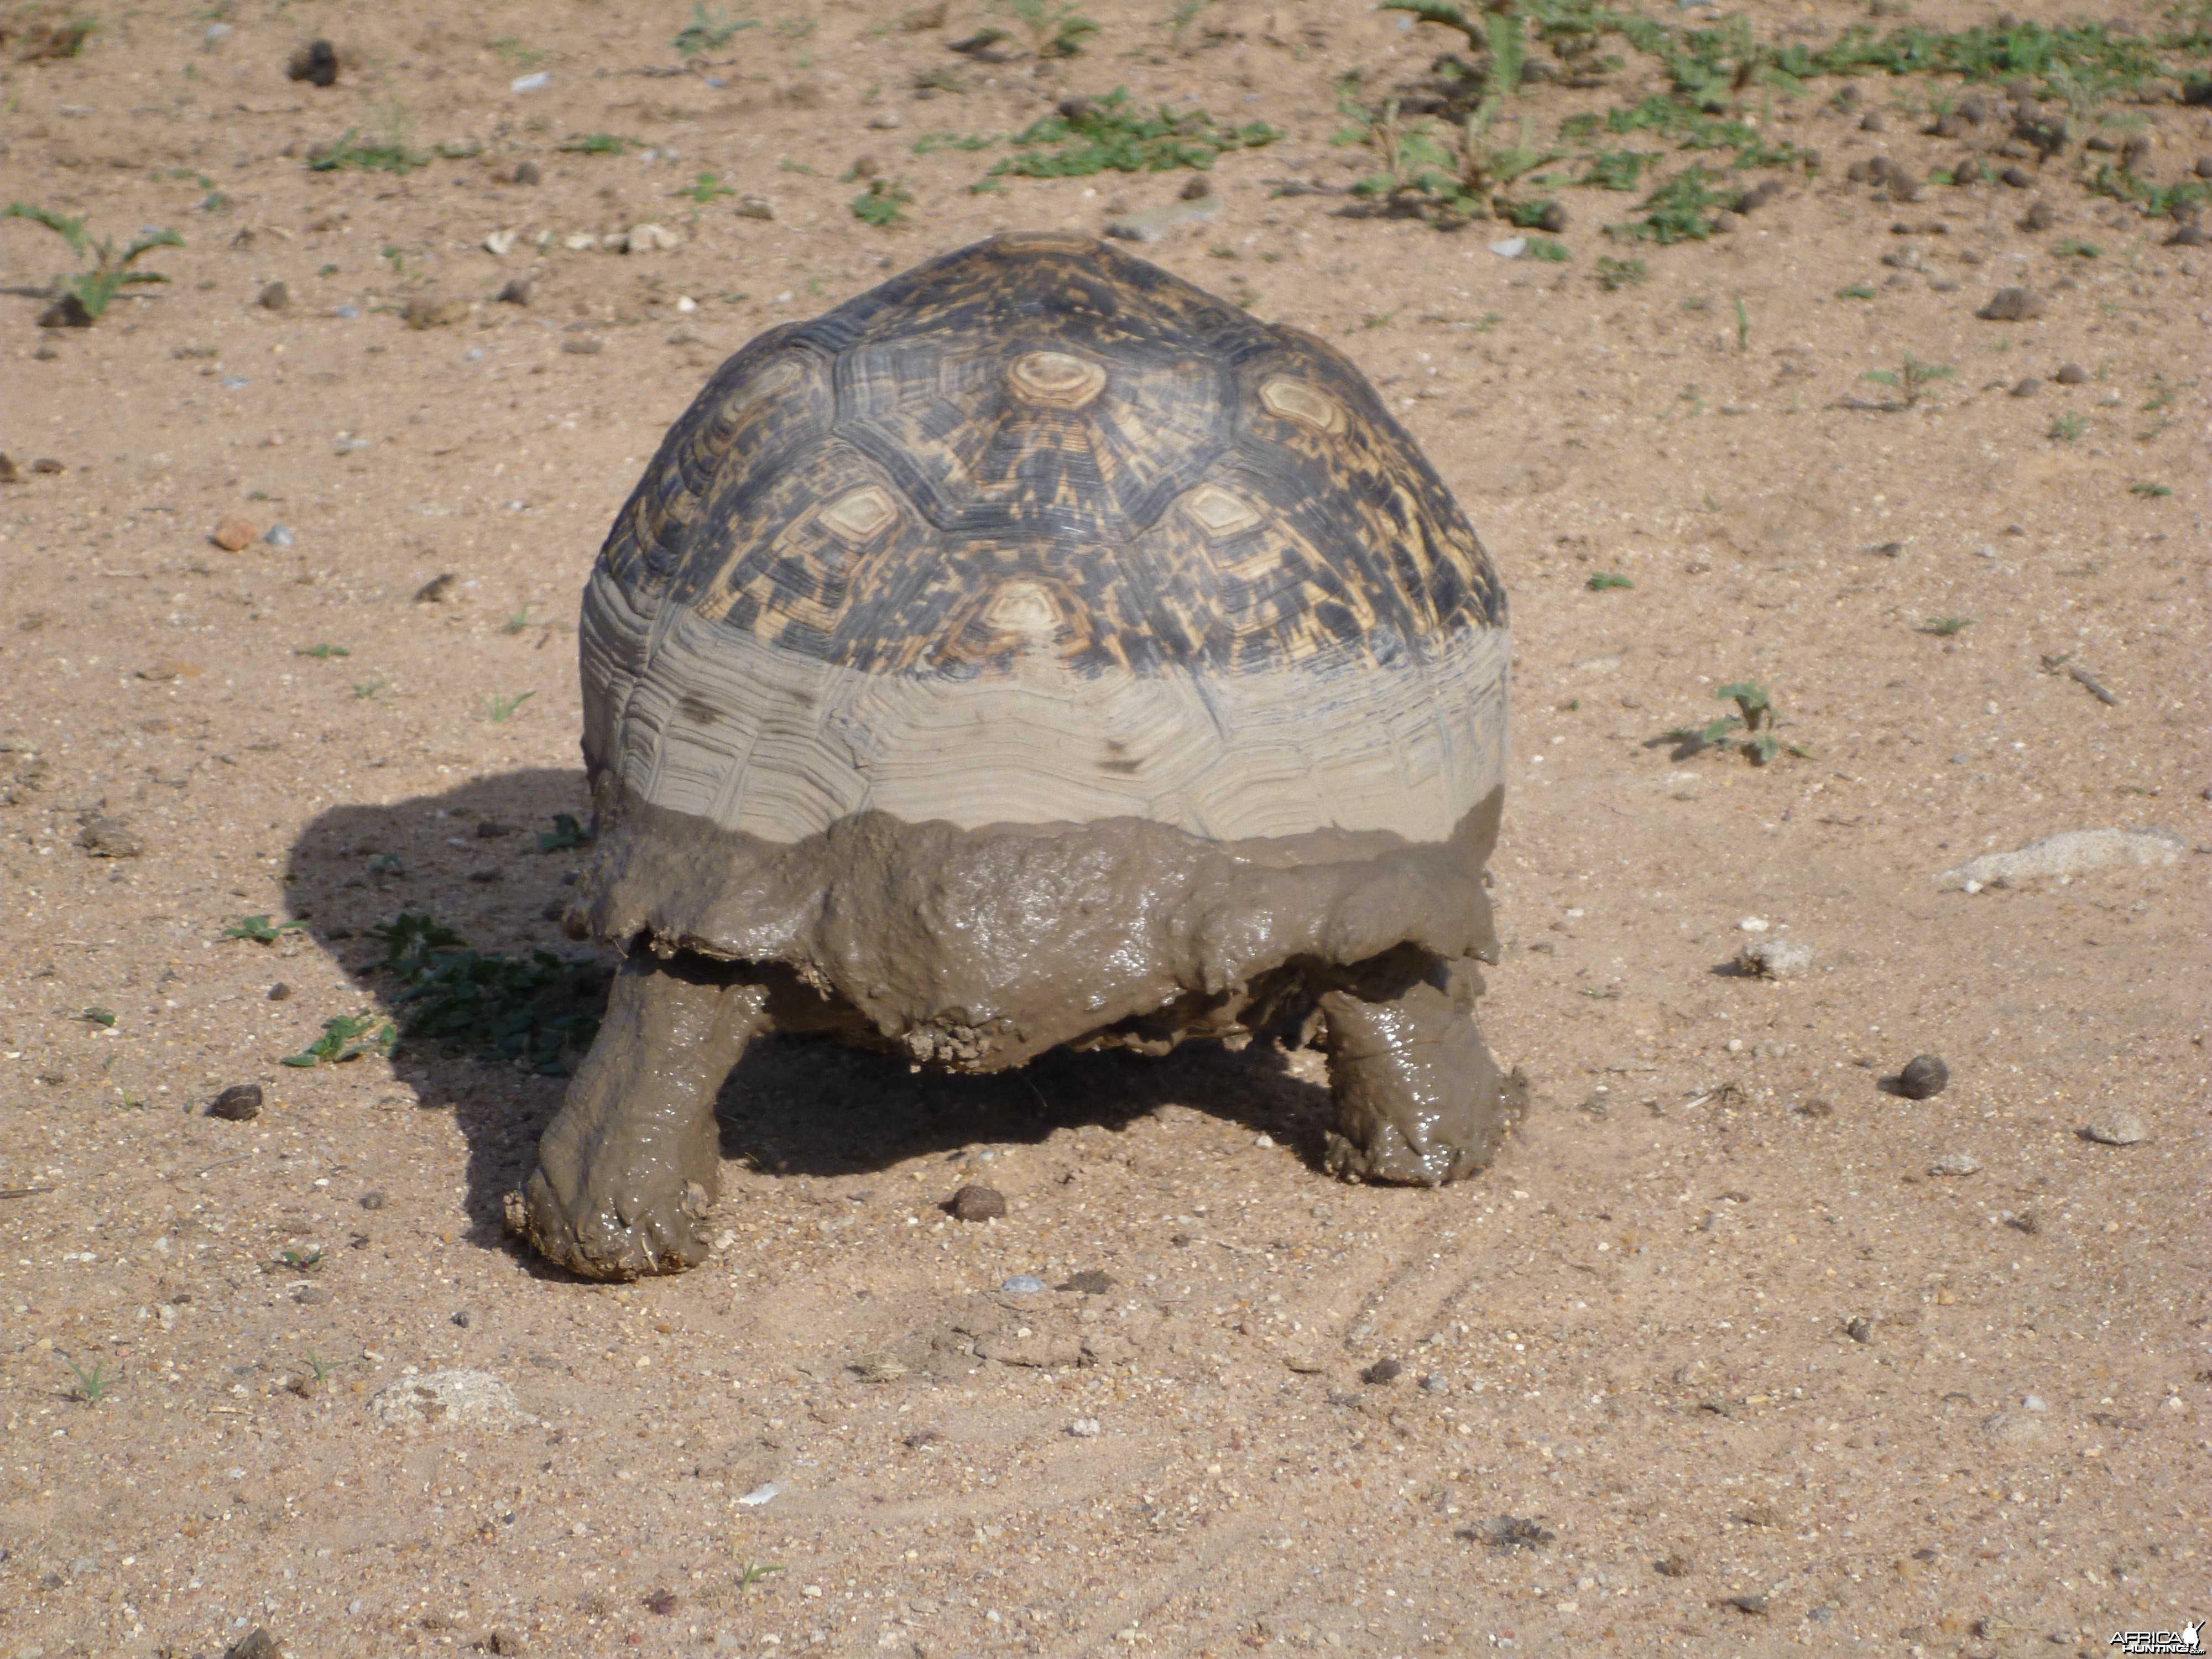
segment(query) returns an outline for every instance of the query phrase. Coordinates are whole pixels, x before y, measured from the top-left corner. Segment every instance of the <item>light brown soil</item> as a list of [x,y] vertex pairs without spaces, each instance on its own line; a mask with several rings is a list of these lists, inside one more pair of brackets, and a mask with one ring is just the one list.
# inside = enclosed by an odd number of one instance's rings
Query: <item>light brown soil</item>
[[[19,222],[6,238],[6,620],[0,646],[7,960],[0,969],[0,1656],[212,1654],[259,1624],[299,1655],[390,1656],[519,1640],[532,1652],[1142,1653],[2106,1652],[2110,1632],[2206,1614],[2205,1006],[2207,261],[2048,167],[2037,190],[1932,188],[1902,205],[1842,181],[1875,148],[1923,170],[1960,147],[1917,135],[1927,85],[1863,82],[1897,116],[1879,140],[1806,95],[1789,131],[1826,164],[1711,243],[1630,251],[1600,235],[1639,198],[1567,187],[1569,264],[1496,257],[1500,229],[1342,218],[1343,194],[1273,195],[1275,180],[1356,177],[1329,139],[1336,74],[1409,82],[1443,43],[1350,5],[1212,6],[1170,45],[1161,5],[1090,4],[1105,31],[1072,64],[969,66],[944,46],[981,20],[961,0],[945,30],[873,32],[874,7],[740,33],[710,74],[659,78],[682,7],[234,7],[105,10],[84,56],[10,73],[9,191],[120,232],[173,225],[189,242],[89,331],[34,327],[62,244]],[[1491,1174],[1439,1193],[1337,1186],[1317,1171],[1328,1102],[1314,1055],[1057,1058],[979,1084],[789,1042],[746,1060],[727,1091],[720,1251],[689,1276],[611,1289],[541,1273],[498,1222],[562,1085],[417,1046],[313,1070],[276,1063],[375,998],[368,927],[429,910],[486,951],[563,946],[546,920],[580,854],[532,850],[553,813],[582,809],[572,607],[599,537],[655,442],[715,362],[754,334],[1000,227],[1098,224],[1172,200],[1186,173],[965,188],[1001,152],[908,154],[918,135],[1014,130],[1062,93],[1114,86],[1283,127],[1282,143],[1224,159],[1221,218],[1149,250],[1177,272],[1340,343],[1384,389],[1486,536],[1514,597],[1519,729],[1494,895],[1508,946],[1480,1014],[1539,1101]],[[2175,864],[1969,896],[1933,878],[1982,852],[2098,825],[2164,826],[2191,846]],[[528,1422],[438,1432],[379,1426],[376,1391],[453,1365],[495,1374]],[[1764,682],[1805,757],[1677,757],[1668,731],[1717,714],[1716,686]],[[406,176],[307,170],[306,151],[398,103],[415,143],[483,146]],[[836,176],[865,151],[912,185],[908,228],[863,227]],[[2165,181],[2212,149],[2212,112],[2142,105]],[[1730,975],[1752,916],[1814,952],[1802,979]],[[1522,100],[1539,122],[1642,96],[1643,71]],[[1908,356],[1954,368],[1908,410],[1850,410]],[[673,251],[568,252],[561,239],[653,222],[682,236]],[[776,205],[772,222],[671,196],[706,170]],[[1917,1052],[1947,1058],[1948,1091],[1914,1104],[1877,1083]],[[285,80],[285,58],[326,32],[347,61],[328,92]],[[1864,21],[1863,6],[1748,6],[1761,31]],[[1006,1194],[1006,1218],[963,1225],[935,1207],[969,1181]],[[210,545],[227,514],[292,528],[295,547]],[[469,302],[459,322],[412,331],[397,309],[416,295]],[[2039,321],[1975,319],[2009,284],[2045,297]],[[255,1121],[204,1115],[218,1088],[264,1086]],[[638,137],[657,157],[558,151],[593,130]],[[2112,1147],[2075,1132],[2123,1109],[2149,1138]],[[269,945],[222,936],[252,914],[307,922]],[[94,817],[123,820],[138,857],[78,845]],[[972,89],[915,101],[913,72],[951,64]],[[1594,261],[1635,254],[1650,279],[1603,293]],[[2014,228],[2029,195],[2057,208],[2051,231]],[[1006,1278],[1111,1287],[1003,1295]],[[84,1404],[64,1357],[112,1386]],[[532,305],[490,302],[532,271]]]

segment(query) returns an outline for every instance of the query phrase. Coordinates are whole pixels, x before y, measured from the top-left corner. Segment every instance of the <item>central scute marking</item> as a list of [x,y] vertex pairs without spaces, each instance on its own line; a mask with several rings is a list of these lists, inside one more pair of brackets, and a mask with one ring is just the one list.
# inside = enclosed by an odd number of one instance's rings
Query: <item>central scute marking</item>
[[820,513],[820,522],[838,536],[852,543],[863,542],[873,537],[896,520],[896,509],[888,493],[877,486],[868,485],[848,492]]
[[1069,410],[1083,407],[1095,398],[1106,385],[1107,373],[1101,366],[1081,357],[1057,351],[1035,351],[1016,358],[1008,368],[1008,380],[1017,392],[1028,401]]
[[1045,590],[1033,582],[1012,582],[1001,587],[984,611],[984,620],[995,630],[1048,639],[1061,625],[1059,610]]
[[1342,407],[1333,398],[1308,385],[1288,377],[1273,376],[1262,384],[1260,393],[1261,402],[1271,413],[1328,433],[1340,433],[1346,424]]
[[1235,535],[1253,528],[1261,521],[1261,514],[1251,504],[1218,485],[1206,483],[1190,492],[1183,500],[1183,508],[1209,537],[1216,538]]

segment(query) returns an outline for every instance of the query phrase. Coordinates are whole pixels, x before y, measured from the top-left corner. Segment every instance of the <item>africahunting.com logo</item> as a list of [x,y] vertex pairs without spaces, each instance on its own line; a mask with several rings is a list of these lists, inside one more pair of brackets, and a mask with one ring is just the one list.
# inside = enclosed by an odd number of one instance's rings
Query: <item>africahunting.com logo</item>
[[2160,1630],[2137,1630],[2116,1632],[2107,1644],[2125,1655],[2203,1655],[2206,1651],[2203,1643],[2203,1625],[2192,1619],[2178,1631]]

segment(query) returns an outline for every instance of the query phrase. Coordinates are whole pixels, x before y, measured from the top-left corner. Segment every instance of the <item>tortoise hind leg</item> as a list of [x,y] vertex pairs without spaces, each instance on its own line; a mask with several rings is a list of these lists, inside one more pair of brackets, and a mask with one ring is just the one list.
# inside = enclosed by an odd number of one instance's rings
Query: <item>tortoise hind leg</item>
[[720,1154],[714,1106],[719,1090],[750,1040],[769,1030],[765,988],[699,962],[662,963],[642,952],[625,961],[614,982],[599,1034],[569,1087],[563,1108],[542,1136],[538,1164],[523,1193],[509,1198],[510,1221],[545,1257],[587,1278],[623,1279],[695,1267],[707,1256],[706,1217],[718,1190]]
[[1437,1186],[1478,1171],[1492,1161],[1508,1125],[1510,1083],[1501,1076],[1468,1011],[1475,981],[1470,971],[1451,972],[1441,963],[1434,972],[1392,995],[1364,998],[1339,988],[1319,998],[1338,1126],[1328,1136],[1328,1165],[1334,1173],[1365,1180]]

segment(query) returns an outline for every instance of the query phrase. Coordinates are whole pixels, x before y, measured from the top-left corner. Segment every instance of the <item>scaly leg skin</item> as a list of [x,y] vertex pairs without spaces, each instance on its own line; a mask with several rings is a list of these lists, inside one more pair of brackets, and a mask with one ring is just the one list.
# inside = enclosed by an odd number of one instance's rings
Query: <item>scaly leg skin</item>
[[620,968],[598,1036],[569,1088],[563,1108],[542,1136],[538,1163],[523,1193],[508,1198],[510,1222],[548,1259],[584,1277],[622,1280],[693,1267],[709,1253],[703,1229],[719,1187],[719,1144],[714,1107],[718,1091],[750,1039],[769,1029],[766,988],[756,983],[728,982],[727,972],[698,963],[662,963],[641,951]]
[[1475,1172],[1488,1165],[1504,1135],[1509,1115],[1509,1091],[1465,1006],[1443,989],[1423,980],[1391,1000],[1366,1000],[1340,989],[1322,996],[1332,1092],[1340,1121],[1328,1139],[1328,1166],[1349,1179],[1437,1186]]

